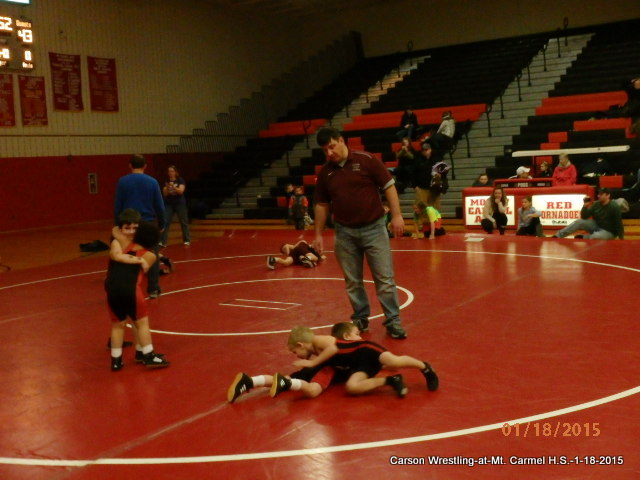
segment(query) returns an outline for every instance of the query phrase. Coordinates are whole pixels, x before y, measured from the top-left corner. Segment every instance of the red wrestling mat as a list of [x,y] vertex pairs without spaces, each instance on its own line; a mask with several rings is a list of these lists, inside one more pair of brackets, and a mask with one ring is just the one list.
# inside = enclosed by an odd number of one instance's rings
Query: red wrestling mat
[[113,374],[109,369],[109,322],[102,282],[107,258],[94,258],[43,268],[11,272],[0,276],[2,343],[0,415],[0,478],[6,480],[143,478],[166,479],[352,478],[523,479],[555,478],[634,479],[640,471],[637,441],[640,436],[640,368],[635,286],[640,279],[637,241],[587,241],[453,234],[433,240],[392,240],[397,281],[407,341],[386,338],[372,284],[367,283],[373,310],[369,338],[398,353],[430,361],[440,376],[440,390],[428,393],[419,371],[403,371],[410,394],[399,400],[388,387],[363,397],[348,397],[341,386],[333,386],[317,399],[305,399],[289,391],[272,400],[265,389],[255,389],[231,405],[226,403],[226,389],[239,370],[252,375],[292,372],[294,356],[285,348],[288,329],[303,323],[326,335],[331,324],[348,319],[350,311],[340,271],[332,252],[319,268],[287,267],[269,271],[264,256],[277,252],[279,244],[297,239],[292,231],[241,231],[196,242],[189,248],[170,247],[165,251],[176,263],[176,272],[161,278],[162,297],[149,303],[155,347],[173,363],[168,369],[149,371],[133,362],[133,349],[124,349],[125,369]]

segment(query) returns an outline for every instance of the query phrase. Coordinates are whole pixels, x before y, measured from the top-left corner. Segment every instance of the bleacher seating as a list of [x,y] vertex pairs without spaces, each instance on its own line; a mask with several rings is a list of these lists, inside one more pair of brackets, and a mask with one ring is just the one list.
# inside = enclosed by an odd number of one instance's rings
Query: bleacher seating
[[560,113],[591,112],[606,111],[612,106],[625,104],[628,95],[623,91],[608,92],[565,96],[559,97],[560,96],[549,97],[543,100],[541,106],[536,109],[536,115],[540,116],[545,115],[551,115]]
[[415,109],[431,107],[441,109],[449,105],[482,104],[490,103],[501,94],[508,85],[547,41],[547,35],[535,35],[523,37],[495,40],[431,49],[423,53],[429,56],[413,73],[394,89],[365,110],[363,114],[400,111],[411,105]]
[[[250,179],[260,175],[262,171],[270,166],[272,162],[281,157],[295,145],[302,137],[298,136],[285,136],[287,137],[259,138],[249,140],[246,146],[239,147],[234,152],[223,155],[223,160],[212,165],[212,171],[201,174],[199,178],[190,182],[189,187],[189,196],[197,205],[200,213],[204,206],[209,211],[218,207],[227,198],[233,194]],[[197,217],[203,215],[198,213]]]
[[[438,125],[441,121],[441,116],[444,111],[451,111],[452,115],[456,121],[477,121],[486,110],[486,104],[473,104],[471,105],[461,105],[419,109],[414,110],[420,125]],[[365,114],[354,117],[351,123],[345,124],[343,128],[344,132],[386,128],[395,128],[396,130],[400,128],[400,120],[404,111],[395,111],[382,113]]]
[[[606,111],[627,101],[627,94],[621,89],[622,85],[638,74],[637,66],[640,62],[640,20],[593,28],[596,32],[586,47],[536,111],[536,116],[529,117],[527,125],[521,127],[521,133],[513,137],[512,144],[505,146],[505,155],[496,157],[496,167],[488,172],[495,178],[513,174],[516,168],[526,160],[522,158],[511,158],[511,153],[520,150],[597,147],[602,146],[629,145],[630,149],[627,153],[606,153],[606,158],[615,172],[624,175],[635,174],[640,164],[640,142],[631,131],[631,122],[629,118],[606,118]],[[600,155],[595,154],[575,155],[570,158],[578,169],[580,175],[584,166],[593,162]],[[539,157],[533,160],[534,166],[542,162]]]
[[363,59],[355,66],[347,70],[307,100],[278,120],[282,122],[305,120],[312,118],[331,118],[370,87],[374,86],[383,77],[397,67],[405,56],[395,54],[365,59]]
[[[452,110],[457,126],[457,138],[461,137],[504,90],[548,40],[548,34],[438,48],[413,54],[429,57],[385,95],[343,127],[345,138],[350,148],[372,152],[390,166],[395,162],[394,147],[395,137],[403,110],[410,105],[417,114],[420,124],[427,129],[438,128],[443,110]],[[487,173],[493,178],[509,176],[526,160],[511,158],[512,151],[627,144],[632,147],[629,153],[610,154],[606,157],[614,171],[626,177],[640,166],[640,144],[630,133],[628,119],[592,119],[596,114],[626,101],[626,95],[620,90],[622,81],[638,74],[637,67],[640,62],[640,22],[625,22],[624,28],[607,26],[592,28],[597,32],[587,47],[540,106],[536,113],[505,148],[505,155],[496,158],[496,169]],[[319,127],[307,119],[321,120],[330,118],[389,71],[398,60],[398,56],[363,61],[372,68],[360,65],[343,75],[260,134],[262,140],[299,140]],[[288,175],[277,178],[277,185],[271,188],[271,198],[261,198],[258,203],[260,212],[245,213],[256,218],[281,218],[287,213],[282,201],[285,184],[305,184],[305,194],[311,199],[319,169],[325,160],[321,149],[313,149],[311,157],[302,159],[299,166],[289,168]],[[245,173],[259,170],[269,163],[270,153],[242,163]],[[595,155],[572,156],[572,162],[578,167],[595,160]],[[532,160],[536,165],[550,156],[541,155]]]
[[264,138],[290,136],[311,135],[319,128],[327,123],[327,119],[312,119],[310,120],[302,120],[273,123],[269,125],[268,129],[259,131],[259,137]]

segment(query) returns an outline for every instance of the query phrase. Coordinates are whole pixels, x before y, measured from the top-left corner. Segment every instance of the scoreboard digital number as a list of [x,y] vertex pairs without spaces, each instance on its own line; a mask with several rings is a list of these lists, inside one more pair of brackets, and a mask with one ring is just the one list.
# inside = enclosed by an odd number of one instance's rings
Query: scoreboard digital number
[[34,39],[31,21],[20,18],[14,18],[0,15],[0,71],[7,70],[28,71],[34,69],[34,64],[33,45]]

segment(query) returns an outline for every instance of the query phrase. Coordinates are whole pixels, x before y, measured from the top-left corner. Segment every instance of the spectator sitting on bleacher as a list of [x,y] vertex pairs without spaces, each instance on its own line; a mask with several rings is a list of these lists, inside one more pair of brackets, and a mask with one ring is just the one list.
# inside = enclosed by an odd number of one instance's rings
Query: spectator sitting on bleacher
[[627,94],[628,99],[625,105],[612,107],[607,112],[599,112],[596,114],[596,118],[611,118],[630,117],[635,125],[631,128],[638,134],[638,125],[640,121],[640,77],[636,77],[627,82],[624,83],[622,87]]
[[417,117],[413,111],[411,107],[406,109],[401,118],[400,125],[401,130],[400,130],[395,134],[400,140],[407,136],[410,140],[414,140],[415,136],[418,132],[419,125]]
[[564,153],[559,155],[559,163],[553,171],[552,180],[552,186],[558,186],[575,185],[577,182],[577,169],[570,161],[568,154]]
[[404,137],[400,147],[396,154],[396,160],[398,161],[398,165],[393,171],[396,181],[396,185],[399,193],[403,193],[405,188],[411,185],[412,183],[415,161],[415,152],[408,137]]
[[425,141],[431,145],[435,152],[437,159],[442,159],[445,153],[450,150],[453,144],[453,140],[455,133],[455,121],[450,111],[445,111],[442,115],[442,121],[437,131],[427,138]]
[[541,178],[548,178],[552,177],[552,171],[551,166],[547,161],[543,161],[539,166],[539,170],[536,176],[536,177]]
[[410,159],[408,160],[413,161],[416,152],[414,150],[409,137],[404,137],[401,141],[400,147],[396,153],[396,159],[399,163],[403,160]]
[[[509,177],[511,179],[515,179],[520,178],[525,179],[529,179],[533,178],[529,175],[531,169],[529,167],[521,166],[519,167],[518,167],[516,171],[516,175]],[[517,187],[526,187],[530,186],[530,182],[523,182],[521,183],[516,183],[512,186]]]
[[491,185],[488,175],[485,173],[481,173],[477,178],[477,179],[473,182],[472,187],[490,187]]

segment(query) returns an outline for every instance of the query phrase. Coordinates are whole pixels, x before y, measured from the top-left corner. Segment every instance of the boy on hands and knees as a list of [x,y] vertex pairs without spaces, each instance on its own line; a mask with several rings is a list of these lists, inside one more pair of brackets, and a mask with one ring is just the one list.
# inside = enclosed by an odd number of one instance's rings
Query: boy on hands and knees
[[[440,212],[431,205],[428,205],[421,201],[416,201],[413,206],[414,214],[414,223],[415,233],[413,234],[413,238],[424,238],[427,234],[429,239],[435,239],[435,237],[445,235],[445,230],[442,226],[441,216]],[[428,224],[428,230],[426,227]]]

